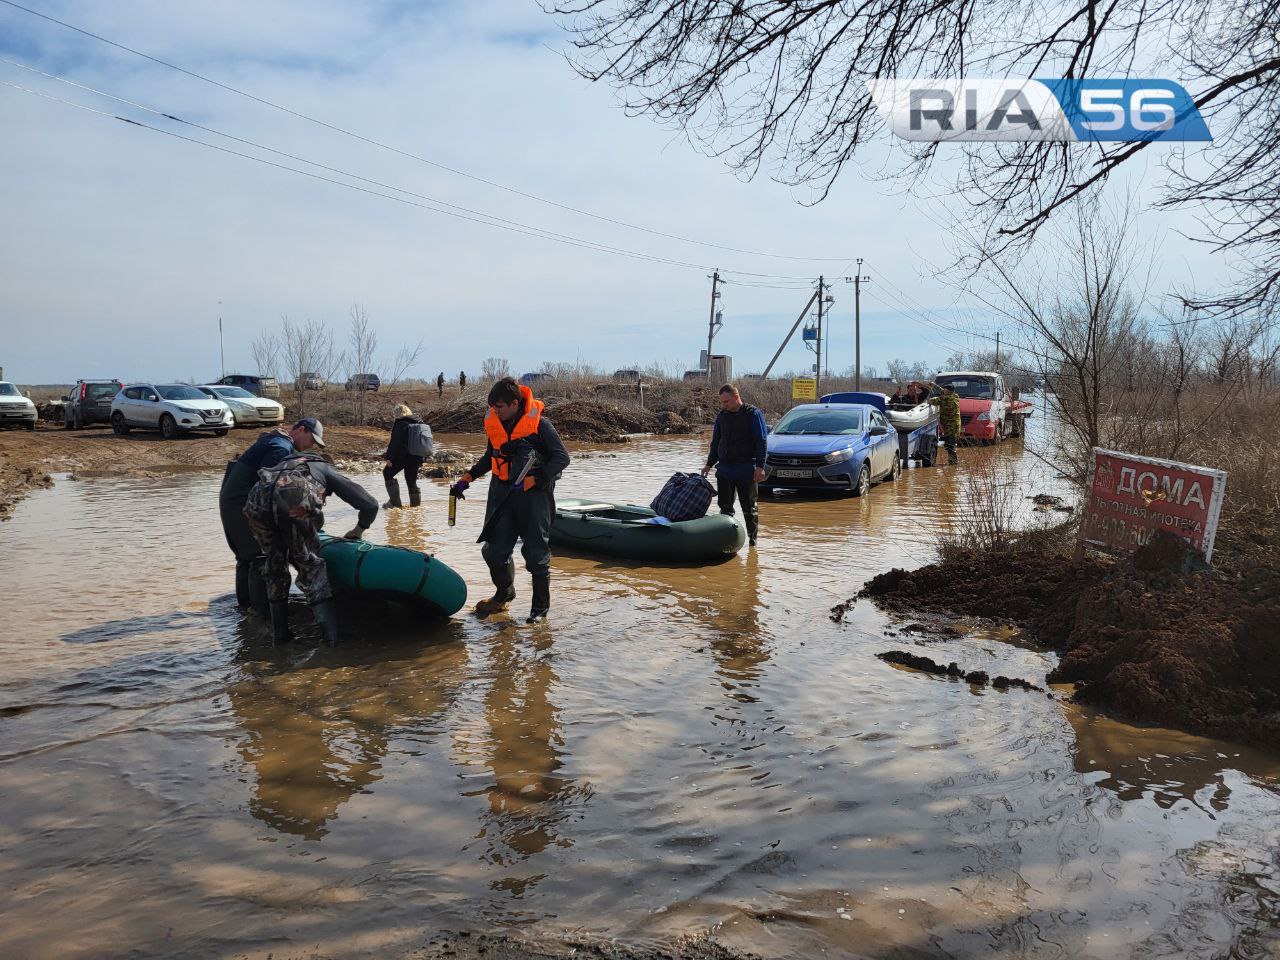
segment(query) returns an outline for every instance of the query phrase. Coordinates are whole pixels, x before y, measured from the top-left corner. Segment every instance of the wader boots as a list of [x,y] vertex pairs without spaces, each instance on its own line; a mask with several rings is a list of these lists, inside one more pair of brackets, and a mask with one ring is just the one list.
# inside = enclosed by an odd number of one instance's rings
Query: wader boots
[[549,573],[534,575],[532,582],[532,602],[530,614],[525,622],[531,624],[545,619],[549,613],[550,601]]
[[333,646],[338,645],[339,637],[336,604],[334,598],[328,598],[312,605],[312,610],[323,641],[326,645]]
[[408,505],[411,507],[418,507],[421,503],[421,493],[419,488],[415,486],[416,487],[410,487],[408,491],[409,500]]
[[273,643],[278,644],[286,644],[291,642],[293,638],[289,628],[288,606],[287,601],[270,602],[270,615]]
[[475,607],[475,614],[482,619],[494,613],[504,610],[515,597],[514,585],[515,567],[513,560],[508,560],[504,567],[490,567],[491,578],[495,586],[495,591],[492,597],[478,602]]
[[390,499],[382,505],[384,509],[401,508],[402,506],[398,481],[395,477],[385,479],[385,486]]

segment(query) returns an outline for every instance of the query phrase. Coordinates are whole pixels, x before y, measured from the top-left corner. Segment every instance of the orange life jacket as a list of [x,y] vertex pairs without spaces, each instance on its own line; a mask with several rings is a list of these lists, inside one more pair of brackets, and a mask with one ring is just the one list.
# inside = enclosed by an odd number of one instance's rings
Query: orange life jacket
[[519,440],[537,433],[544,406],[543,402],[534,398],[531,390],[528,386],[520,385],[524,411],[509,431],[491,406],[484,420],[484,426],[492,451],[491,465],[494,477],[502,481],[508,481],[510,477],[510,459],[502,453],[507,442]]

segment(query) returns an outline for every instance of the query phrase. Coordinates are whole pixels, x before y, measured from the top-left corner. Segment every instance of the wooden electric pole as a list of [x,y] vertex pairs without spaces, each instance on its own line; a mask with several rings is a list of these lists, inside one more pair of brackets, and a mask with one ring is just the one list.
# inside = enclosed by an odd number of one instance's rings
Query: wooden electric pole
[[994,366],[997,373],[1000,371],[1000,332],[997,330],[995,337],[995,359]]
[[713,271],[708,330],[706,357],[706,376],[709,382],[712,375],[712,347],[715,330],[716,310],[716,304],[718,296],[718,284],[719,278],[718,271]]
[[817,301],[817,326],[815,371],[816,391],[817,395],[821,397],[823,336],[824,302],[824,277],[820,275],[818,284]]
[[861,275],[862,258],[858,258],[856,262],[857,270],[853,279],[855,290],[855,390],[860,392],[862,371],[861,355],[860,318],[860,292],[862,283],[869,279]]

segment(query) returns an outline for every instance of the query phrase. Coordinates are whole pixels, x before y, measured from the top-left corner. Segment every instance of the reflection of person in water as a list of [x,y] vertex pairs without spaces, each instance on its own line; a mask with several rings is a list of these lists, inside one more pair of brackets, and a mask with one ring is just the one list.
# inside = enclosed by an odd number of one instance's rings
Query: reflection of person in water
[[[533,654],[516,646],[513,635],[499,633],[491,650],[493,682],[485,696],[485,714],[490,733],[485,763],[493,773],[493,783],[466,796],[487,796],[488,803],[479,837],[486,841],[485,860],[497,866],[516,865],[542,854],[549,846],[571,847],[573,841],[558,832],[571,815],[570,804],[590,792],[557,772],[563,766],[558,709],[551,701],[551,692],[558,679],[544,653],[550,646],[549,638],[536,639]],[[539,882],[545,873],[536,872],[521,877],[509,875],[493,882],[490,887],[519,896]]]
[[758,616],[759,600],[759,571],[757,555],[752,551],[743,561],[741,573],[726,588],[719,602],[719,610],[714,625],[719,628],[721,634],[710,642],[717,666],[717,670],[730,697],[741,702],[755,702],[756,698],[744,691],[754,686],[760,675],[760,667],[770,659],[770,652],[765,638],[761,636]]
[[[452,687],[442,686],[442,679],[456,675],[466,652],[457,643],[435,647],[407,669],[404,661],[387,662],[384,650],[324,648],[308,659],[304,669],[295,669],[280,650],[244,639],[237,648],[236,659],[243,669],[239,679],[226,688],[232,708],[246,732],[237,749],[257,774],[249,807],[253,816],[279,832],[319,840],[344,803],[382,778],[381,767],[392,729],[440,713],[452,699]],[[381,671],[394,671],[394,681],[380,682]]]

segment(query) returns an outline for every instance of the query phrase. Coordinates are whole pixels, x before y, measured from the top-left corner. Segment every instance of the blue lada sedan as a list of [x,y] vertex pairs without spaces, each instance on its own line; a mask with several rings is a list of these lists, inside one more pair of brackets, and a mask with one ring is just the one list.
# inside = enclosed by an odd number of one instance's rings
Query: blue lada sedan
[[897,435],[880,410],[869,404],[831,402],[799,405],[788,411],[767,438],[766,476],[760,485],[761,492],[771,492],[776,489],[823,490],[864,495],[873,483],[882,479],[895,480],[901,468]]

